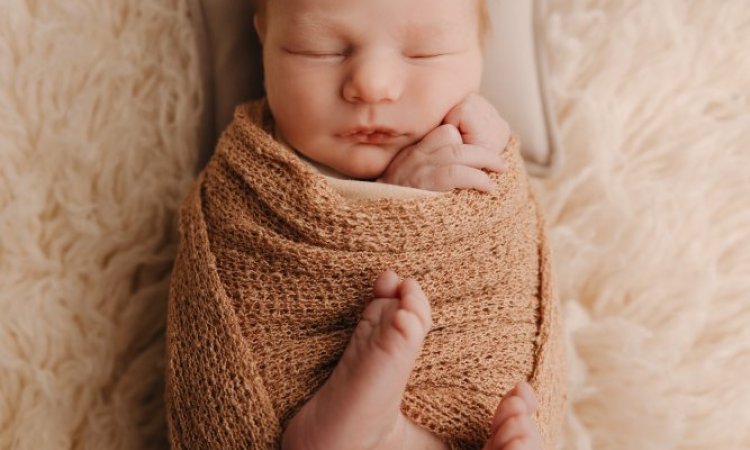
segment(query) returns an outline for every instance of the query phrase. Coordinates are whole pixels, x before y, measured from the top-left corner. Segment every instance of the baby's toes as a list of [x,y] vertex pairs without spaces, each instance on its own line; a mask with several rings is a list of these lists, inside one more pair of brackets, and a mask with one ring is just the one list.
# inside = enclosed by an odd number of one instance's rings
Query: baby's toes
[[432,319],[431,310],[428,299],[417,281],[412,278],[408,278],[402,282],[399,288],[399,292],[401,300],[400,307],[414,314],[418,320],[425,333],[432,327]]
[[504,446],[498,449],[503,450],[544,450],[540,441],[536,441],[533,439],[526,437],[521,437],[513,440]]
[[526,381],[522,381],[517,384],[514,390],[516,394],[524,399],[526,403],[528,410],[528,414],[532,414],[536,411],[537,407],[537,401],[535,392],[531,385]]
[[504,397],[496,409],[491,426],[491,434],[494,434],[497,429],[509,418],[515,416],[529,415],[528,406],[522,397],[513,393],[515,391],[512,391]]
[[420,348],[431,325],[430,310],[428,300],[415,280],[409,279],[401,283],[399,290],[400,298],[383,310],[380,320],[379,335],[376,343],[390,353],[399,352],[406,350],[411,350],[402,354],[411,357],[412,353]]
[[381,327],[382,336],[381,338],[386,342],[390,341],[390,346],[394,347],[404,344],[407,348],[415,349],[420,347],[426,333],[420,319],[412,312],[402,308],[398,308],[394,313],[390,321],[391,327]]
[[387,316],[386,310],[391,309],[398,304],[397,299],[387,298],[376,298],[369,302],[362,313],[360,323],[365,323],[368,337],[370,332],[381,324],[383,318]]
[[514,446],[521,446],[520,449],[537,450],[533,446],[536,437],[534,432],[535,428],[530,417],[523,415],[514,415],[503,422],[495,433],[491,435],[485,447],[485,450],[508,450]]
[[373,340],[379,337],[380,331],[385,324],[383,323],[389,316],[393,316],[393,314],[398,307],[398,299],[388,298],[378,298],[371,301],[365,308],[361,316],[361,318],[354,331],[353,338],[355,344],[355,348],[357,352],[367,351],[371,346]]

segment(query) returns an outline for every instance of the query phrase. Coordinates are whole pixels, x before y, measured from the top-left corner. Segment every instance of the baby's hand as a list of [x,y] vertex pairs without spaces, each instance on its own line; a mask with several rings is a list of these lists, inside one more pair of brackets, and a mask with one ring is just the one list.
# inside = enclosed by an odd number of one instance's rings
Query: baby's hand
[[451,109],[443,120],[443,123],[452,124],[459,130],[464,143],[482,146],[488,149],[500,152],[506,147],[510,137],[510,128],[508,124],[499,114],[492,104],[479,94],[471,93],[463,101]]
[[479,95],[471,94],[459,104],[452,108],[443,120],[444,124],[439,126],[426,135],[421,141],[400,151],[377,181],[435,191],[449,191],[455,188],[471,188],[486,191],[494,190],[494,184],[482,169],[500,172],[505,169],[505,163],[500,153],[507,143],[510,135],[508,124],[499,115],[492,105]]

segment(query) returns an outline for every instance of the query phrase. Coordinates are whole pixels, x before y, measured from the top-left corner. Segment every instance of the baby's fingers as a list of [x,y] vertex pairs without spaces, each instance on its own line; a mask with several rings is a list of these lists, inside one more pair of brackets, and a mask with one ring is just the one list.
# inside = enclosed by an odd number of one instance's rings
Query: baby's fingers
[[461,144],[463,143],[461,135],[457,128],[450,124],[443,124],[430,131],[420,142],[420,147],[424,149],[435,149],[446,145],[455,144]]
[[443,154],[438,154],[435,163],[460,164],[477,169],[485,169],[496,172],[502,172],[506,170],[505,160],[500,153],[487,147],[468,144],[460,144],[445,147],[441,149]]
[[476,93],[471,93],[465,99],[453,107],[447,114],[443,122],[454,126],[459,130],[463,143],[481,145],[496,150],[502,150],[506,146],[510,136],[510,129],[508,124],[499,114],[493,105],[484,97]]
[[456,188],[463,189],[475,189],[488,192],[494,190],[496,186],[486,173],[478,169],[458,164],[452,164],[439,166],[434,169],[433,177],[436,191],[449,191]]

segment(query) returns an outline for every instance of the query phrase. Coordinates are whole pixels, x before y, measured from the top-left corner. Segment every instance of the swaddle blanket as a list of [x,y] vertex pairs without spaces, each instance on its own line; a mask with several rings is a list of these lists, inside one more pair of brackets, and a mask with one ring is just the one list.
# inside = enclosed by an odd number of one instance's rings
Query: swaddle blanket
[[508,172],[490,175],[499,187],[493,193],[465,190],[392,198],[374,198],[355,193],[381,183],[352,181],[357,187],[347,193],[273,138],[273,121],[265,101],[239,105],[211,160],[181,208],[180,221],[181,240],[171,282],[167,330],[166,401],[171,444],[176,449],[278,449],[285,425],[326,380],[343,352],[367,302],[371,300],[374,279],[386,268],[419,281],[432,306],[433,324],[408,383],[402,405],[403,414],[440,436],[454,449],[480,449],[488,437],[492,415],[503,395],[519,381],[527,378],[536,392],[539,406],[535,417],[549,450],[557,439],[565,403],[565,363],[544,222],[529,185],[515,137],[505,149]]

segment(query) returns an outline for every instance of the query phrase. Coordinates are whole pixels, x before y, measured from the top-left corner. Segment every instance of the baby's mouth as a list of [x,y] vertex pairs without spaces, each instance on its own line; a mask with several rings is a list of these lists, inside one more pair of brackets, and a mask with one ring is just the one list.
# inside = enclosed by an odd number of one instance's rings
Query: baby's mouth
[[357,142],[375,144],[381,144],[389,142],[403,135],[395,130],[384,127],[358,127],[341,134],[341,136],[350,140]]
[[347,138],[354,141],[362,143],[375,144],[382,144],[390,142],[396,139],[399,135],[393,135],[393,134],[375,131],[370,133],[360,132],[348,135]]

